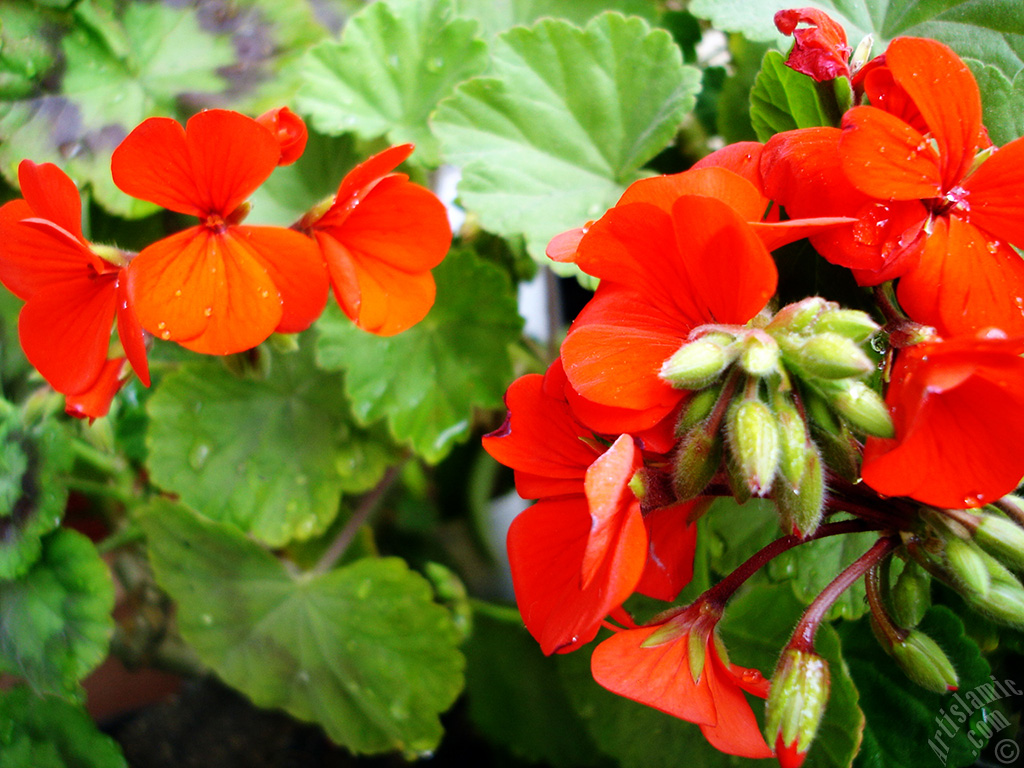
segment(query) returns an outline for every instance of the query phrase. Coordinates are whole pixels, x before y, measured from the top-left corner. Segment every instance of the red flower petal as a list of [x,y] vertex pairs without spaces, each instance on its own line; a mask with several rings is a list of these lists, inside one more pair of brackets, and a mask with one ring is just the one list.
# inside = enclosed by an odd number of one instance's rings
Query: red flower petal
[[106,360],[115,313],[116,292],[114,275],[93,278],[83,277],[54,284],[34,294],[23,307],[19,317],[19,335],[25,355],[32,364],[56,390],[67,395],[81,393],[93,386]]
[[692,579],[697,530],[696,525],[689,524],[688,519],[695,505],[697,500],[653,510],[643,517],[648,533],[649,551],[645,569],[635,591],[649,597],[670,602],[675,600],[680,592]]
[[150,386],[150,380],[145,340],[142,327],[130,302],[127,285],[128,279],[125,271],[120,271],[116,283],[116,315],[118,336],[127,358],[135,372],[145,387]]
[[19,298],[28,299],[37,292],[57,283],[94,276],[105,270],[107,266],[81,242],[66,230],[49,221],[36,218],[25,218],[24,214],[31,212],[23,201],[15,200],[0,208],[0,281]]
[[[848,61],[852,51],[847,42],[845,29],[823,12],[813,8],[779,10],[774,17],[775,27],[785,35],[793,35],[795,42],[785,62],[793,70],[807,75],[819,82],[850,76]],[[810,24],[807,28],[797,28],[800,23]]]
[[85,244],[81,227],[82,223],[81,200],[74,182],[57,166],[50,163],[36,164],[29,160],[23,160],[18,167],[19,182],[24,199],[31,208],[35,217],[51,221],[69,233],[81,243]]
[[121,376],[126,358],[114,358],[106,360],[98,376],[90,388],[82,392],[66,396],[65,412],[77,418],[88,418],[90,422],[107,414],[112,401],[124,382]]
[[769,201],[753,183],[730,170],[716,166],[692,169],[681,173],[653,177],[634,182],[621,197],[617,205],[639,202],[652,203],[671,215],[673,206],[680,197],[685,195],[717,198],[728,205],[743,219],[749,221],[760,221],[768,207]]
[[969,209],[960,215],[975,225],[1019,247],[1024,247],[1024,199],[1021,194],[1024,184],[1024,138],[1020,138],[999,149],[962,183]]
[[276,329],[282,316],[281,298],[270,276],[240,238],[227,231],[220,235],[205,227],[195,227],[163,239],[143,250],[128,267],[128,293],[141,325],[158,338],[176,341],[196,352],[224,355],[250,349],[263,341]]
[[896,436],[893,440],[867,439],[861,476],[868,485],[885,495],[908,496],[934,506],[958,508],[979,506],[1014,490],[1024,472],[1024,453],[1006,448],[1015,444],[1024,427],[1024,366],[1019,342],[963,338],[958,340],[913,346],[900,352],[886,399],[893,412]]
[[320,250],[313,240],[293,230],[277,227],[257,227],[240,226],[229,228],[224,236],[230,237],[236,250],[244,250],[266,271],[280,296],[282,312],[281,318],[274,331],[280,333],[295,333],[307,329],[321,314],[325,306],[328,292],[328,276]]
[[939,156],[922,134],[899,118],[874,107],[855,107],[843,115],[842,132],[839,141],[839,152],[843,169],[850,182],[861,192],[881,200],[917,200],[941,196],[944,190]]
[[947,190],[963,178],[972,165],[975,153],[982,140],[982,115],[980,93],[971,71],[950,48],[934,40],[919,38],[897,38],[886,50],[885,61],[894,79],[905,91],[919,111],[939,146],[941,185]]
[[763,186],[760,171],[761,156],[764,146],[760,142],[750,141],[734,143],[715,151],[696,162],[690,169],[695,170],[712,167],[719,167],[733,172],[747,180],[758,190],[762,190]]
[[627,514],[618,541],[587,588],[581,586],[581,567],[591,526],[591,516],[584,496],[553,500],[542,500],[516,517],[509,529],[508,548],[513,581],[518,606],[527,628],[538,641],[544,653],[569,652],[587,643],[596,636],[602,620],[631,594],[642,570],[647,545],[643,522],[638,509]]
[[713,640],[709,637],[707,654],[708,658],[705,667],[718,718],[714,724],[700,723],[702,732],[712,746],[724,753],[751,758],[767,758],[773,755],[762,734],[753,712],[742,691],[734,679],[734,672],[728,668],[713,649]]
[[253,119],[236,112],[216,109],[198,113],[190,119],[184,129],[175,121],[168,118],[149,118],[135,128],[115,150],[111,162],[111,171],[116,185],[125,193],[172,210],[204,218],[210,215],[227,217],[271,174],[280,156],[280,149],[274,135]]
[[[336,205],[322,220],[325,227],[336,225],[338,221],[332,221],[333,217],[343,218],[372,189],[374,184],[391,172],[411,155],[414,147],[411,143],[391,147],[371,157],[351,170],[341,181],[336,196]],[[406,176],[398,174],[403,180]]]
[[997,327],[1011,335],[1024,335],[1024,262],[1010,246],[991,237],[973,225],[955,217],[933,219],[933,233],[927,238],[924,253],[917,267],[903,276],[898,284],[897,293],[901,305],[912,319],[936,327],[943,336],[973,334],[988,327]]
[[271,110],[257,117],[256,121],[272,132],[280,148],[280,158],[277,163],[281,166],[292,164],[301,157],[308,140],[308,131],[304,122],[301,118],[286,107],[280,107]]

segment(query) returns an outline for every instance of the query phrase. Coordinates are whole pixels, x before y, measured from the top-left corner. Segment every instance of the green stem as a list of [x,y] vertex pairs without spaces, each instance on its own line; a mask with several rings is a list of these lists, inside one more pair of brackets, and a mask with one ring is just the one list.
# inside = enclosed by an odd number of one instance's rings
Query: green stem
[[109,483],[83,479],[75,477],[68,477],[65,481],[67,488],[90,496],[96,496],[113,499],[127,505],[135,500],[135,495]]

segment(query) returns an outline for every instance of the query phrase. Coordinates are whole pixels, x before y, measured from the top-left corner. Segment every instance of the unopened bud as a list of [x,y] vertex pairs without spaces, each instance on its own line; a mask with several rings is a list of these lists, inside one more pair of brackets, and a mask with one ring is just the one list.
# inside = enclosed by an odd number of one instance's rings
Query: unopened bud
[[874,40],[873,36],[869,34],[862,39],[855,49],[851,57],[849,65],[852,74],[856,74],[871,58],[871,53],[873,46]]
[[867,340],[879,330],[880,326],[866,313],[858,310],[842,309],[835,309],[822,312],[814,326],[814,333],[835,333],[857,343],[861,343]]
[[935,693],[945,694],[958,688],[958,678],[955,669],[947,656],[933,639],[918,630],[911,630],[903,641],[894,642],[887,649],[909,678],[922,687]]
[[728,433],[730,451],[742,479],[753,495],[764,496],[769,492],[779,465],[780,445],[778,426],[771,409],[761,401],[754,399],[745,399],[731,405],[728,417]]
[[1020,630],[1024,628],[1024,590],[1018,581],[1010,582],[994,580],[988,593],[983,596],[977,593],[963,593],[966,602],[974,609],[994,620]]
[[834,303],[828,301],[821,297],[813,296],[785,306],[777,312],[766,328],[770,331],[783,330],[793,333],[798,333],[809,328],[823,311],[838,306]]
[[802,538],[806,538],[816,530],[823,517],[825,496],[824,468],[817,450],[812,445],[810,450],[806,452],[804,471],[798,483],[793,485],[785,476],[776,480],[773,497],[780,514],[782,527],[786,533],[794,533]]
[[819,726],[827,704],[830,687],[830,678],[828,666],[824,659],[813,653],[789,648],[784,650],[772,680],[766,707],[765,733],[769,744],[774,744],[778,753],[785,756],[784,768],[798,768],[809,749]]
[[919,564],[913,561],[908,561],[893,586],[892,591],[892,606],[895,617],[901,626],[911,628],[920,623],[931,604],[931,577]]
[[700,495],[714,476],[721,463],[723,441],[719,432],[696,427],[690,431],[681,439],[675,461],[673,480],[674,489],[680,501],[684,501]]
[[745,372],[754,377],[763,378],[779,371],[780,352],[777,343],[766,334],[748,336],[744,341],[739,363]]
[[774,410],[779,430],[780,444],[780,459],[779,472],[794,486],[799,486],[806,464],[806,455],[811,446],[805,423],[800,413],[790,398],[780,394],[773,401]]
[[675,433],[677,438],[683,436],[690,430],[703,422],[712,412],[721,392],[721,387],[709,387],[693,393],[685,404],[676,427]]
[[983,553],[979,548],[968,542],[951,535],[946,541],[944,552],[948,566],[958,581],[962,588],[983,596],[988,594],[992,581],[991,575]]
[[1005,518],[995,515],[986,514],[981,516],[979,523],[974,533],[973,541],[984,550],[1012,569],[1019,571],[1024,571],[1024,529],[1014,522]]
[[786,347],[786,359],[807,376],[814,378],[831,379],[842,379],[862,376],[874,370],[874,363],[855,342],[844,336],[832,332],[827,333],[816,333],[798,344]]
[[895,434],[888,407],[880,395],[861,381],[844,379],[835,381],[820,381],[819,389],[827,398],[832,408],[856,430],[875,437],[892,438]]
[[706,336],[685,344],[676,351],[662,366],[659,374],[662,379],[678,389],[698,390],[714,382],[733,361],[736,353],[723,342],[724,334],[710,334]]

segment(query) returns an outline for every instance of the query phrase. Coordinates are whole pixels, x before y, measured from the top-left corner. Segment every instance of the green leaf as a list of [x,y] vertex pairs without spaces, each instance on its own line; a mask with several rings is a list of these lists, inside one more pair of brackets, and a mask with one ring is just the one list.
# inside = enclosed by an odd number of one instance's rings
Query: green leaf
[[99,731],[89,715],[80,707],[53,697],[36,697],[27,687],[17,687],[0,693],[0,768],[127,768],[127,764],[114,740]]
[[[808,605],[843,570],[870,548],[878,538],[878,532],[863,532],[833,536],[797,546],[774,559],[769,567],[773,579],[789,581],[797,598]],[[844,592],[832,606],[826,615],[830,619],[856,619],[868,612],[863,579],[860,579]]]
[[[786,645],[804,607],[796,600],[786,585],[759,583],[746,588],[729,602],[720,627],[732,662],[761,670],[767,676],[771,676],[782,648]],[[831,686],[826,711],[805,763],[805,768],[848,768],[860,747],[865,718],[858,704],[858,693],[842,655],[839,636],[829,624],[822,624],[815,637],[815,650],[829,663]]]
[[522,324],[507,278],[499,270],[468,252],[452,251],[434,272],[437,285],[437,301],[424,321],[396,336],[380,337],[362,331],[332,307],[318,323],[317,359],[323,368],[345,370],[345,388],[357,418],[366,424],[386,417],[393,439],[409,446],[428,462],[436,463],[469,434],[474,408],[500,408],[505,389],[512,376],[509,346],[518,338]]
[[961,766],[972,764],[980,750],[971,744],[969,734],[978,739],[977,722],[993,713],[988,702],[998,694],[990,694],[990,669],[975,642],[966,636],[962,621],[946,607],[932,607],[919,627],[940,645],[957,670],[960,686],[957,692],[945,696],[931,693],[911,682],[893,660],[882,651],[865,621],[839,627],[844,651],[867,721],[863,748],[855,765],[874,768],[924,768],[938,764]]
[[25,574],[41,553],[41,538],[60,525],[68,495],[64,479],[72,464],[73,457],[66,437],[56,423],[48,420],[35,425],[24,425],[22,412],[0,399],[0,579],[13,579]]
[[479,21],[486,35],[494,36],[515,26],[529,26],[543,18],[550,17],[564,19],[578,26],[583,26],[594,17],[607,10],[615,11],[624,15],[639,16],[651,23],[656,22],[658,15],[656,5],[648,0],[513,0],[502,2],[491,0],[454,0],[459,14]]
[[[812,5],[827,13],[844,27],[851,45],[855,46],[868,34],[874,35],[874,53],[881,53],[890,40],[898,36],[930,37],[948,44],[962,57],[976,59],[995,66],[1010,78],[1024,65],[1024,8],[1018,0],[871,0],[855,3],[843,0],[819,0]],[[716,29],[740,33],[755,41],[779,41],[787,47],[792,40],[781,37],[774,26],[773,15],[779,10],[795,7],[787,0],[694,0],[688,8],[691,13],[710,22]]]
[[467,660],[466,680],[470,718],[483,735],[524,760],[549,764],[558,768],[594,764],[599,754],[584,726],[574,711],[565,692],[555,682],[559,673],[556,659],[542,655],[536,642],[525,629],[517,610],[478,605],[473,617],[473,633],[465,649]]
[[983,121],[988,130],[990,138],[998,147],[1024,135],[1024,69],[1018,72],[1012,81],[999,69],[975,60],[967,60],[976,79],[981,93],[983,109]]
[[642,20],[605,12],[581,30],[562,20],[546,19],[529,28],[516,27],[496,38],[490,75],[469,80],[440,105],[431,123],[441,140],[446,161],[461,167],[463,176],[458,188],[463,206],[479,215],[482,227],[505,237],[523,234],[532,257],[541,260],[550,237],[598,217],[619,198],[626,185],[644,175],[638,170],[671,141],[684,116],[693,108],[700,81],[700,70],[683,65],[680,51],[665,30],[653,30]]
[[36,82],[49,70],[57,59],[45,32],[46,19],[30,3],[23,0],[8,0],[4,4],[4,13],[0,23],[0,99],[17,99],[28,95],[35,86]]
[[312,50],[304,61],[302,72],[305,84],[297,98],[298,109],[309,116],[315,128],[329,135],[352,131],[367,139],[385,135],[393,144],[410,142],[417,145],[416,161],[432,166],[440,164],[438,142],[431,133],[426,120],[440,100],[451,93],[456,84],[482,71],[486,65],[487,45],[476,37],[476,22],[455,16],[452,0],[425,0],[394,5],[387,2],[375,2],[350,19],[339,41],[325,41]]
[[716,573],[723,575],[730,573],[761,548],[783,535],[779,529],[778,514],[773,502],[761,499],[752,499],[740,505],[731,497],[723,497],[718,499],[700,522],[703,527],[701,534],[708,539],[712,567]]
[[72,530],[61,529],[44,539],[41,556],[27,573],[16,580],[0,582],[0,672],[8,672],[23,677],[38,694],[49,693],[72,698],[82,695],[79,683],[106,655],[113,628],[112,612],[114,604],[113,585],[105,564],[88,538]]
[[234,51],[228,39],[202,31],[195,10],[158,3],[127,3],[121,17],[114,17],[97,8],[97,2],[85,2],[75,10],[81,21],[60,42],[66,66],[58,89],[34,98],[12,103],[0,122],[0,170],[12,185],[16,185],[17,165],[25,156],[37,162],[54,162],[62,166],[81,187],[89,183],[98,202],[120,215],[135,217],[153,211],[152,204],[132,200],[115,187],[108,168],[113,149],[139,122],[152,115],[174,113],[179,97],[187,93],[224,91],[226,84],[216,71],[234,62]]
[[140,522],[147,535],[151,561],[158,584],[177,601],[179,631],[206,664],[260,706],[282,708],[299,719],[319,723],[333,740],[356,753],[401,750],[411,755],[435,749],[443,732],[437,715],[451,705],[462,688],[464,660],[457,647],[458,634],[450,613],[433,601],[431,585],[397,558],[363,559],[323,575],[291,574],[279,560],[231,527],[204,519],[182,506],[161,499],[142,512]]
[[341,492],[365,492],[379,480],[393,454],[387,442],[352,424],[338,375],[315,369],[310,350],[274,356],[267,378],[236,377],[219,362],[205,360],[185,365],[162,379],[147,403],[149,467],[154,483],[179,494],[180,498],[210,518],[231,524],[272,546],[280,546],[293,539],[307,539],[323,532],[337,516]]
[[821,97],[817,83],[811,78],[795,71],[785,65],[785,57],[777,51],[768,51],[765,55],[750,95],[750,118],[758,139],[763,142],[778,132],[801,128],[835,125],[839,115],[831,115]]

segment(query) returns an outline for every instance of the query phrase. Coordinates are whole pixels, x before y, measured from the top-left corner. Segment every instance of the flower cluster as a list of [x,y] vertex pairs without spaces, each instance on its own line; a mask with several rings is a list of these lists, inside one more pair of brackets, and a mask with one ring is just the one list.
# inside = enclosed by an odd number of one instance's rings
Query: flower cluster
[[[822,83],[844,78],[854,100],[837,125],[785,131],[764,144],[746,141],[717,151],[686,172],[636,181],[600,219],[554,238],[547,254],[601,280],[596,292],[570,327],[557,359],[544,375],[528,374],[509,387],[505,425],[483,438],[486,451],[513,470],[519,495],[538,501],[514,519],[507,539],[516,597],[524,622],[545,653],[574,651],[611,629],[592,653],[592,675],[609,690],[699,725],[709,742],[724,752],[799,766],[810,747],[828,697],[828,666],[814,650],[814,632],[838,595],[865,574],[877,582],[879,565],[897,550],[961,592],[974,607],[1019,627],[1024,621],[1024,588],[1010,571],[1022,563],[1021,514],[1010,495],[1024,474],[1024,453],[1006,449],[1024,429],[1024,265],[1015,248],[1024,247],[1023,140],[993,148],[981,121],[980,97],[970,71],[950,49],[930,39],[901,38],[858,69],[841,27],[815,9],[798,9],[777,15],[779,29],[796,37],[788,65]],[[729,599],[747,579],[778,554],[818,538],[877,530],[878,542],[834,581],[807,609],[771,681],[729,661],[716,628]],[[638,627],[625,605],[634,593],[673,603],[691,577],[698,520],[718,496],[769,498],[778,509],[782,535],[689,605],[674,606]],[[805,238],[826,261],[850,270],[866,302],[856,309],[816,296],[781,307],[777,250]],[[868,588],[872,616],[887,649],[914,679],[955,685],[955,674],[943,655],[903,652],[935,644],[892,618],[886,591]],[[762,735],[744,691],[768,699],[767,731]],[[983,577],[964,578],[965,557]]]
[[[89,242],[83,234],[81,200],[73,182],[57,166],[24,160],[18,168],[23,197],[0,207],[0,282],[26,302],[19,318],[19,335],[26,356],[52,387],[66,396],[68,413],[92,419],[105,414],[130,367],[146,386],[150,385],[146,348],[153,338],[172,341],[198,353],[226,355],[252,349],[275,333],[295,333],[307,329],[324,310],[330,285],[343,311],[362,329],[381,335],[394,335],[422,320],[434,302],[432,270],[447,253],[452,236],[443,204],[429,191],[393,170],[412,153],[412,145],[395,146],[363,162],[344,177],[336,194],[315,207],[290,228],[242,224],[251,208],[247,200],[278,166],[296,162],[305,148],[308,131],[300,118],[284,107],[255,118],[217,108],[195,114],[184,127],[170,118],[150,117],[134,129],[113,152],[110,171],[117,186],[127,194],[199,220],[194,226],[160,239],[135,254]],[[111,328],[116,318],[116,343],[111,345]]]

